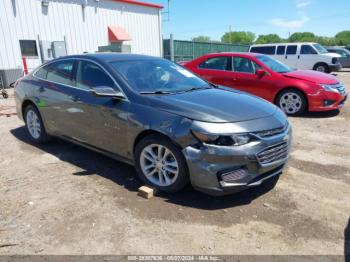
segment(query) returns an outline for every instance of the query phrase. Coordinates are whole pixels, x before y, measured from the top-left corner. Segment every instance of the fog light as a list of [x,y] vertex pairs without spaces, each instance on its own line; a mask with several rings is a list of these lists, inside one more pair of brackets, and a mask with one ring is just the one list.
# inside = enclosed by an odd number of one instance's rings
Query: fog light
[[244,169],[237,169],[239,170],[230,171],[221,175],[222,181],[226,182],[230,182],[238,180],[243,178],[248,175],[248,172]]
[[333,100],[324,100],[323,102],[324,106],[329,106],[335,103],[335,101]]

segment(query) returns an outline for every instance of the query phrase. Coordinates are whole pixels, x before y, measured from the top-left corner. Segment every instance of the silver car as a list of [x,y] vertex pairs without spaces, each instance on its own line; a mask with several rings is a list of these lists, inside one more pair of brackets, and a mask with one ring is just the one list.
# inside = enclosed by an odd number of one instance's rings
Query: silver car
[[136,55],[106,54],[90,54],[60,58],[43,65],[16,83],[15,93],[18,115],[25,123],[30,137],[37,143],[47,142],[52,137],[58,137],[99,152],[116,159],[134,165],[141,180],[150,185],[167,192],[175,192],[180,190],[190,182],[198,190],[213,195],[222,195],[240,191],[260,184],[267,179],[279,177],[286,165],[289,155],[291,143],[291,127],[285,114],[273,104],[251,95],[231,89],[210,84],[178,65],[160,58]]

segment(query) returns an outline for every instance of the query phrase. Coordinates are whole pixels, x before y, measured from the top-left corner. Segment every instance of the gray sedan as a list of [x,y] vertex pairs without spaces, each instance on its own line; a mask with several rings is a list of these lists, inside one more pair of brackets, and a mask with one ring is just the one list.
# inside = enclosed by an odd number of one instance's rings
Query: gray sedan
[[25,123],[31,139],[38,143],[47,142],[52,136],[64,139],[99,152],[116,159],[134,165],[141,180],[154,187],[167,192],[177,192],[190,182],[196,189],[214,195],[228,194],[259,185],[267,179],[277,179],[286,165],[291,145],[291,127],[284,113],[274,105],[257,97],[231,89],[211,85],[180,66],[164,59],[138,55],[104,54],[90,54],[60,58],[43,65],[16,83],[15,94],[18,115]]
[[342,56],[339,59],[340,62],[343,68],[350,68],[350,51],[344,48],[337,47],[333,47],[331,48],[327,48],[328,52],[335,53],[336,53]]

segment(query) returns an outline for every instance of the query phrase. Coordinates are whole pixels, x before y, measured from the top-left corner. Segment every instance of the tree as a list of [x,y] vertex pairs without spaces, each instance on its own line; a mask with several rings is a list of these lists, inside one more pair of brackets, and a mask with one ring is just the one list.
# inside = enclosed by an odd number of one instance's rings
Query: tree
[[327,46],[333,46],[337,45],[336,40],[334,37],[330,37],[316,36],[316,38],[315,42],[316,42],[322,45]]
[[259,35],[258,39],[254,42],[257,44],[262,44],[275,43],[279,43],[283,42],[283,38],[282,40],[277,34],[269,34],[265,35]]
[[251,44],[253,43],[255,38],[255,34],[251,32],[240,31],[237,31],[233,32],[227,32],[222,36],[221,40],[223,43],[240,44]]
[[337,33],[335,36],[335,40],[337,44],[337,45],[346,46],[350,46],[350,31],[344,31]]
[[194,37],[193,36],[192,41],[197,42],[209,42],[211,41],[210,37],[206,36],[196,36],[198,37]]
[[296,32],[291,35],[288,40],[290,42],[314,42],[316,41],[316,37],[314,33],[308,32]]

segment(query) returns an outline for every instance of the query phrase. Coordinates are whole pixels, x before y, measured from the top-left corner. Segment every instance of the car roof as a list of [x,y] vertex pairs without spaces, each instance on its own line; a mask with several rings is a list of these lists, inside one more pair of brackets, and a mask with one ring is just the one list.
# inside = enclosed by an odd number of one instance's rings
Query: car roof
[[111,62],[118,61],[122,61],[143,60],[148,60],[161,59],[160,57],[156,57],[144,55],[132,54],[109,53],[108,53],[85,53],[87,54],[77,55],[73,55],[61,57],[56,60],[65,59],[88,59],[96,61]]
[[218,52],[216,53],[212,53],[204,55],[201,57],[207,56],[205,57],[216,56],[233,56],[231,55],[235,56],[250,57],[254,57],[258,55],[263,55],[258,53],[244,52]]
[[258,46],[264,46],[279,45],[290,45],[305,44],[318,44],[315,42],[290,42],[288,43],[277,43],[261,44],[257,44],[251,45],[251,47]]

